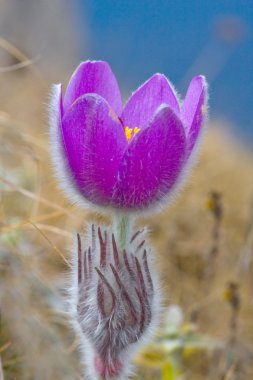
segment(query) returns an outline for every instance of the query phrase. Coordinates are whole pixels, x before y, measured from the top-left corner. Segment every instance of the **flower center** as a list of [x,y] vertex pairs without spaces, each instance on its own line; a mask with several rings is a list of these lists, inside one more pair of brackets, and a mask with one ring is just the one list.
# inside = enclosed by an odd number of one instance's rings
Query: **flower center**
[[132,137],[134,137],[140,130],[141,129],[137,127],[133,128],[130,128],[126,126],[124,128],[126,137],[129,144],[130,140],[131,142]]
[[122,119],[118,115],[118,120],[119,120],[124,130],[126,137],[128,143],[130,143],[131,139],[140,131],[140,128],[136,127],[134,128],[130,128],[126,126],[124,126],[124,123]]

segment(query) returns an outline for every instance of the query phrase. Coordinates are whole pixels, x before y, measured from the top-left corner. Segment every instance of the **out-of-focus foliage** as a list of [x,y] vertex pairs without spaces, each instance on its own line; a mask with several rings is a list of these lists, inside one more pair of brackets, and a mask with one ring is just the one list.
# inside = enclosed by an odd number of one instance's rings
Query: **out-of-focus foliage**
[[185,362],[192,359],[196,355],[201,355],[205,352],[212,352],[216,350],[222,349],[222,345],[218,340],[197,332],[197,326],[193,323],[183,323],[183,313],[181,309],[178,305],[171,305],[165,312],[163,323],[153,342],[140,352],[136,358],[136,364],[142,367],[153,369],[160,370],[161,379],[166,380],[170,380],[179,379],[183,376],[185,367]]

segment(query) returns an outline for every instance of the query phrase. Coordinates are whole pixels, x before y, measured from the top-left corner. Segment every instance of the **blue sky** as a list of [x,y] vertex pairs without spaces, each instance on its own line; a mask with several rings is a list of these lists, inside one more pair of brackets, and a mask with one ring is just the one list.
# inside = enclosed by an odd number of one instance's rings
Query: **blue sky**
[[108,61],[116,74],[119,80],[122,89],[128,94],[155,72],[165,73],[176,86],[179,92],[184,96],[187,84],[194,74],[205,74],[210,83],[210,94],[211,116],[225,119],[236,127],[243,136],[250,136],[253,143],[253,97],[252,93],[253,81],[253,0],[224,0],[201,1],[192,0],[186,1],[152,0],[76,0],[77,32],[79,36],[80,54],[80,59],[102,59]]

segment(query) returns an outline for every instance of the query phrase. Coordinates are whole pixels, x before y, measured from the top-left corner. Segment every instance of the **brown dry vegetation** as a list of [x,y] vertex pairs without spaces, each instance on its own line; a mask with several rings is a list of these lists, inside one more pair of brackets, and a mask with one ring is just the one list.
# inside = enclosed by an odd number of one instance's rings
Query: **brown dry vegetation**
[[[69,327],[64,305],[64,290],[72,233],[83,229],[86,221],[92,218],[92,214],[73,207],[58,189],[50,167],[46,104],[48,100],[49,82],[31,66],[27,68],[5,74],[0,77],[1,94],[0,127],[1,142],[0,221],[0,307],[1,316],[0,352],[5,380],[55,380],[80,379],[77,349],[77,339]],[[150,238],[157,253],[157,261],[162,280],[162,287],[166,304],[177,304],[181,306],[185,315],[185,320],[194,323],[198,330],[218,340],[222,345],[210,353],[208,349],[195,352],[185,358],[182,379],[253,379],[253,302],[252,298],[253,282],[253,214],[252,210],[253,194],[253,178],[252,173],[253,157],[244,147],[237,144],[222,130],[222,126],[210,123],[199,162],[190,181],[175,203],[161,214],[140,220],[141,225],[146,224],[150,229]],[[215,205],[209,196],[214,191],[220,194],[222,206],[221,222],[218,226],[219,238],[215,239]],[[140,367],[141,378],[161,378],[147,369],[144,375]],[[216,254],[209,253],[216,243]],[[239,297],[241,305],[235,306]]]

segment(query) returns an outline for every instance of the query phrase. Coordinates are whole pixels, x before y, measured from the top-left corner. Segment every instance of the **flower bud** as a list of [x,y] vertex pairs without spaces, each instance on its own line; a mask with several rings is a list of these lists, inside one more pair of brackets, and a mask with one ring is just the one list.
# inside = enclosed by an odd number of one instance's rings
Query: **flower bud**
[[104,229],[92,225],[86,243],[83,244],[81,237],[77,234],[77,254],[75,258],[72,281],[74,285],[71,292],[71,302],[75,329],[80,338],[82,353],[90,379],[125,379],[130,371],[130,361],[137,348],[145,342],[145,338],[150,336],[157,322],[159,311],[160,295],[155,274],[152,269],[152,251],[147,248],[143,231],[136,232],[126,243],[124,248],[120,250],[113,232],[110,228]]

